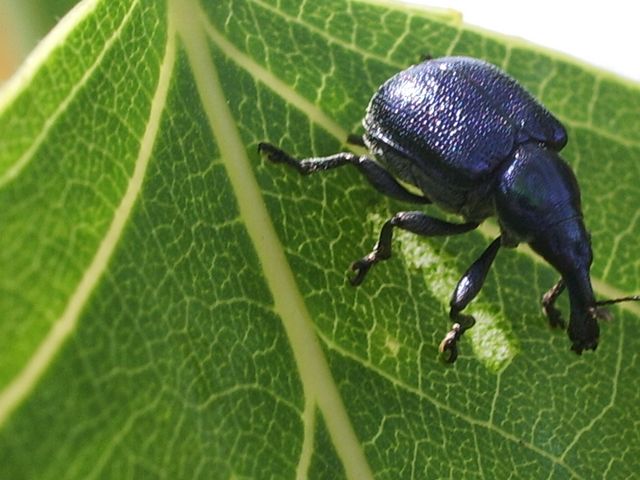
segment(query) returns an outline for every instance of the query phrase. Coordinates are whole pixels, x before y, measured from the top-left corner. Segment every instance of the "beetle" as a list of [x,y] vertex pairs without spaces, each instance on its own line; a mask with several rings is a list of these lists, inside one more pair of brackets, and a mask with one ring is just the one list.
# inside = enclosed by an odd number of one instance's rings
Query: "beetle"
[[[636,296],[596,302],[590,278],[592,255],[590,236],[584,224],[578,183],[572,169],[558,154],[567,143],[567,131],[554,116],[513,78],[495,66],[482,60],[468,57],[444,57],[424,61],[398,73],[381,85],[370,101],[363,122],[363,137],[350,136],[348,142],[368,148],[370,156],[346,152],[298,160],[272,144],[261,141],[257,149],[272,162],[286,164],[305,175],[346,165],[354,165],[378,191],[397,200],[419,204],[433,204],[444,211],[461,215],[464,223],[451,223],[417,211],[398,212],[384,223],[377,242],[370,253],[352,264],[351,285],[360,285],[373,265],[390,258],[393,229],[398,228],[426,237],[456,235],[474,230],[487,218],[496,216],[501,232],[461,277],[452,295],[449,315],[453,325],[438,347],[443,360],[452,364],[458,356],[458,342],[465,331],[475,325],[474,317],[461,313],[478,294],[500,247],[512,248],[527,242],[531,248],[559,272],[561,278],[542,298],[542,309],[553,327],[566,327],[559,310],[555,306],[556,299],[566,288],[570,303],[570,318],[567,330],[572,350],[578,354],[597,348],[599,336],[598,320],[607,316],[601,305],[640,299]],[[409,191],[401,182],[416,187],[419,194]]]

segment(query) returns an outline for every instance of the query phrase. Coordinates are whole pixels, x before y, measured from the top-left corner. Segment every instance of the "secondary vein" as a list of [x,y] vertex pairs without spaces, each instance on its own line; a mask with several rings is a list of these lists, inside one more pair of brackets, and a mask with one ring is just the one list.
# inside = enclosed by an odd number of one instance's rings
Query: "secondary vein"
[[63,313],[55,322],[47,335],[37,348],[25,366],[0,394],[0,428],[34,387],[68,337],[75,329],[82,310],[106,268],[119,240],[136,201],[142,185],[160,123],[160,119],[165,105],[170,80],[175,60],[175,41],[172,33],[172,22],[169,20],[168,39],[164,56],[160,67],[158,84],[152,100],[151,108],[146,129],[142,138],[133,173],[123,197],[115,212],[111,223],[91,262],[85,271],[78,285],[70,297]]
[[[94,72],[101,64],[106,54],[114,44],[129,21],[138,2],[134,1],[119,26],[107,40],[91,66],[85,71],[79,81],[73,85],[69,93],[59,104],[53,113],[47,118],[39,131],[29,145],[29,148],[11,165],[6,170],[0,177],[0,188],[4,187],[18,176],[34,157],[61,115],[65,112],[75,98],[92,76]],[[79,16],[73,19],[77,22],[72,24],[69,20],[65,21],[66,28],[74,27],[85,17]],[[59,34],[47,39],[47,43],[51,43],[55,41],[59,41]],[[78,13],[87,14],[92,10],[84,9]],[[22,74],[20,78],[24,81]],[[46,54],[50,54],[49,49]]]

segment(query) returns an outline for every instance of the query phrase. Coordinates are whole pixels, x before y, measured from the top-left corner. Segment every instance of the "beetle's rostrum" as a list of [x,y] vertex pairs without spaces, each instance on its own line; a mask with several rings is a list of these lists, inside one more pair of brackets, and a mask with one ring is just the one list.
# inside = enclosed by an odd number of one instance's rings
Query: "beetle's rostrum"
[[[398,212],[383,225],[378,241],[370,253],[352,264],[354,275],[350,280],[353,285],[360,285],[373,264],[390,258],[393,228],[398,228],[424,236],[444,236],[461,234],[472,230],[490,216],[497,217],[501,233],[463,275],[453,293],[450,303],[451,329],[439,346],[445,361],[454,362],[458,355],[457,341],[475,322],[473,317],[461,313],[480,291],[492,262],[501,246],[512,248],[526,242],[561,274],[561,280],[542,297],[543,310],[552,326],[564,328],[565,324],[555,304],[557,298],[566,288],[570,302],[569,338],[576,353],[597,348],[599,336],[598,319],[606,315],[599,307],[605,304],[640,299],[636,296],[599,302],[595,300],[590,278],[592,255],[590,238],[583,221],[578,183],[571,169],[558,153],[567,144],[567,134],[561,123],[515,80],[493,65],[478,59],[463,57],[447,57],[427,60],[398,73],[385,82],[371,98],[363,122],[365,133],[361,138],[350,136],[349,141],[369,148],[370,156],[344,152],[329,156],[297,160],[270,143],[259,143],[259,150],[273,162],[288,164],[303,175],[350,164],[356,167],[378,191],[398,200],[421,204],[433,203],[444,211],[460,214],[465,223],[452,223],[432,217],[420,211]],[[398,180],[416,187],[421,194],[410,193]]]

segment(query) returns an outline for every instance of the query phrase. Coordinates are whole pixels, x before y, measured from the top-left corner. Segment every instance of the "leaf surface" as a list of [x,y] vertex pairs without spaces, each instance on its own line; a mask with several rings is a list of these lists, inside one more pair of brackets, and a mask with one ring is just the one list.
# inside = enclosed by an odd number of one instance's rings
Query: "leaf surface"
[[640,308],[615,309],[615,320],[604,325],[598,352],[575,356],[564,333],[550,331],[539,311],[539,297],[556,279],[556,274],[526,249],[501,252],[479,299],[469,308],[479,321],[462,342],[462,355],[453,369],[437,362],[437,344],[448,329],[447,306],[454,283],[498,231],[492,224],[460,238],[426,240],[398,234],[392,261],[377,266],[358,290],[345,285],[345,268],[370,249],[385,218],[407,206],[384,199],[347,168],[308,178],[264,162],[255,151],[258,141],[268,140],[299,156],[331,154],[345,148],[344,138],[357,130],[370,96],[384,79],[425,55],[461,54],[482,57],[504,68],[537,95],[567,126],[571,141],[563,153],[577,173],[594,245],[593,282],[600,297],[640,291],[639,224],[640,88],[611,76],[537,48],[464,26],[455,15],[363,2],[322,2],[97,0],[82,3],[59,25],[0,98],[0,422],[0,470],[2,478],[444,478],[622,478],[640,471],[640,404],[635,386],[640,360]]

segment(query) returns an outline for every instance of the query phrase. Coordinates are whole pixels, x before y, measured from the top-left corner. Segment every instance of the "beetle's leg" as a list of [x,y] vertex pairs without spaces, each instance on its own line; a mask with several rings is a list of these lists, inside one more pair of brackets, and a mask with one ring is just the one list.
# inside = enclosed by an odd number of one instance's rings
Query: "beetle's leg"
[[564,281],[561,278],[555,285],[544,294],[541,301],[543,312],[547,318],[551,327],[554,328],[560,328],[564,329],[566,325],[559,310],[555,306],[555,302],[560,294],[564,291],[565,287]]
[[443,360],[448,363],[454,363],[458,355],[457,342],[464,332],[475,324],[475,319],[469,315],[463,315],[460,313],[478,294],[486,278],[489,269],[501,245],[501,237],[497,237],[485,250],[481,255],[468,269],[460,279],[455,289],[450,302],[450,317],[453,322],[452,328],[442,341],[439,347]]
[[428,198],[411,193],[406,189],[387,171],[380,165],[367,157],[345,152],[325,157],[317,157],[298,160],[277,147],[267,143],[259,143],[258,148],[259,152],[264,153],[273,163],[284,163],[294,168],[301,174],[305,175],[321,171],[328,170],[350,164],[356,167],[378,191],[395,199],[407,202],[422,204],[431,203]]
[[381,230],[378,241],[370,253],[352,264],[351,268],[356,274],[350,279],[350,283],[355,286],[361,284],[370,268],[376,263],[382,260],[387,260],[391,255],[391,247],[393,228],[396,227],[423,236],[449,236],[464,233],[475,229],[480,224],[473,222],[462,224],[455,224],[431,217],[419,211],[399,212],[385,222]]

